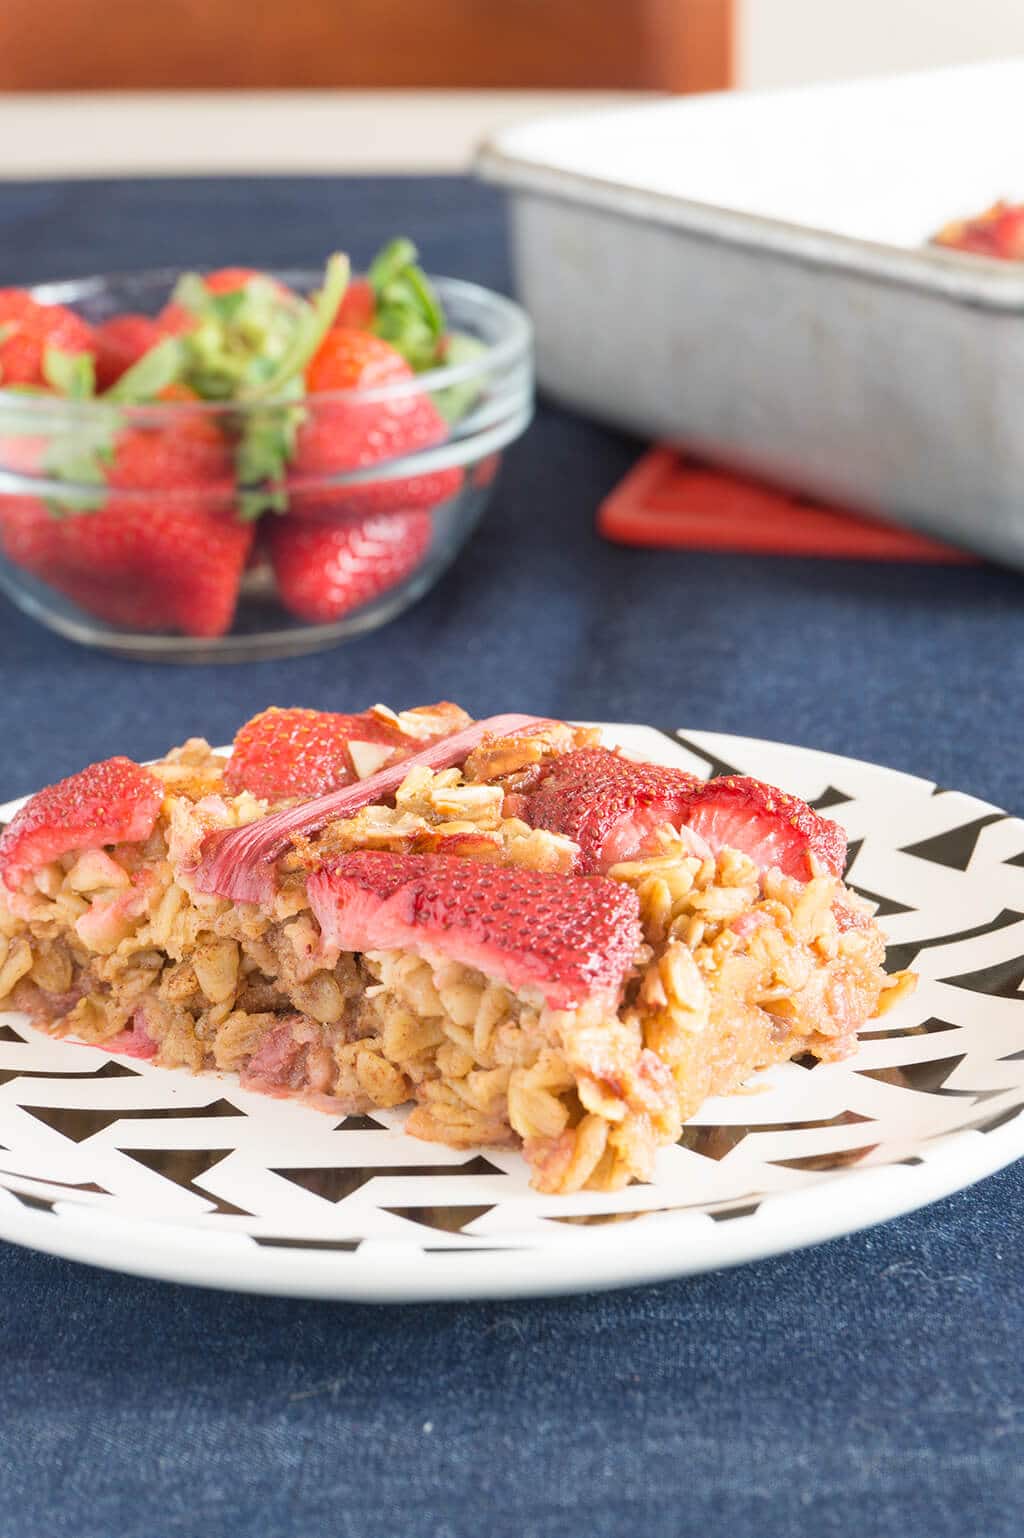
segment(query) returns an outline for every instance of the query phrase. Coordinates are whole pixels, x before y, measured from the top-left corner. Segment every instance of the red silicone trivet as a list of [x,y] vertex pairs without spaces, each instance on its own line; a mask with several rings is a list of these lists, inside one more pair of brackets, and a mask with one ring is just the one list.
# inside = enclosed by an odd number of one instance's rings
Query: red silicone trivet
[[602,503],[598,512],[598,531],[611,540],[634,545],[834,558],[944,563],[974,563],[978,557],[920,534],[838,509],[820,506],[745,478],[705,467],[668,446],[656,446],[644,455]]

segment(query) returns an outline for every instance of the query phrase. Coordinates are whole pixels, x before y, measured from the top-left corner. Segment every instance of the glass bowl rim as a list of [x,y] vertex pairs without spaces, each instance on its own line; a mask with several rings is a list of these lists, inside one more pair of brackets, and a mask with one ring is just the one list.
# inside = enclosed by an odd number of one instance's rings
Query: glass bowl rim
[[[492,342],[481,341],[483,350],[471,360],[414,373],[411,378],[365,389],[317,392],[301,398],[274,396],[248,402],[188,401],[126,405],[101,399],[74,402],[51,394],[37,394],[0,387],[0,406],[7,417],[23,415],[26,433],[43,418],[83,423],[97,420],[104,413],[116,412],[121,420],[153,426],[200,415],[215,419],[226,416],[237,419],[246,413],[313,403],[377,404],[487,378],[493,371],[529,360],[533,334],[531,319],[517,301],[472,281],[430,274],[430,281],[444,295],[474,306],[499,322],[499,337]],[[27,292],[40,303],[74,304],[77,300],[112,289],[120,282],[166,282],[169,290],[185,268],[152,268],[48,281],[30,286]],[[293,285],[307,284],[312,288],[323,276],[318,269],[268,267],[263,271]]]

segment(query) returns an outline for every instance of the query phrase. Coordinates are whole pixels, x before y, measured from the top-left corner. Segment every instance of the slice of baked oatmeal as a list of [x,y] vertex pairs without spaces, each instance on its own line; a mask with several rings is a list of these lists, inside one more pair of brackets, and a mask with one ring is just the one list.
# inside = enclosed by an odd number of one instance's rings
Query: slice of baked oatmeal
[[408,1132],[455,1146],[521,1146],[538,1190],[611,1189],[650,1176],[657,1147],[673,1140],[706,1096],[736,1088],[756,1069],[807,1052],[834,1059],[854,1051],[858,1029],[913,985],[911,975],[884,973],[884,939],[868,906],[842,882],[846,840],[839,827],[784,792],[738,776],[704,782],[679,770],[637,762],[600,746],[595,731],[519,715],[473,722],[452,704],[396,713],[377,707],[358,716],[266,711],[239,732],[237,757],[225,758],[195,739],[146,768],[115,758],[33,796],[0,837],[0,999],[51,1031],[172,1066],[237,1072],[244,1087],[298,1098],[339,1115],[414,1102]]

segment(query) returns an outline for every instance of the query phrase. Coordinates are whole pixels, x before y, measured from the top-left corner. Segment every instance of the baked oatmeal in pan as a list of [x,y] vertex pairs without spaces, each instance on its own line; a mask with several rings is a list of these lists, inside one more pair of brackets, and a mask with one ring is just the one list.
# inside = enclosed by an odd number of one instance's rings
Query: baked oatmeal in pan
[[0,836],[0,1006],[24,1010],[42,1029],[169,1066],[237,1073],[244,1088],[300,1099],[339,1116],[412,1102],[408,1133],[453,1146],[519,1146],[539,1191],[609,1190],[650,1175],[657,1146],[672,1142],[707,1096],[735,1089],[757,1069],[807,1052],[827,1061],[853,1052],[858,1030],[914,985],[911,974],[884,972],[884,939],[869,905],[844,884],[845,833],[794,796],[737,775],[707,781],[602,747],[598,731],[516,714],[475,722],[453,704],[395,712],[379,706],[357,716],[271,708],[242,727],[229,758],[195,738],[149,767],[114,757],[31,797]]

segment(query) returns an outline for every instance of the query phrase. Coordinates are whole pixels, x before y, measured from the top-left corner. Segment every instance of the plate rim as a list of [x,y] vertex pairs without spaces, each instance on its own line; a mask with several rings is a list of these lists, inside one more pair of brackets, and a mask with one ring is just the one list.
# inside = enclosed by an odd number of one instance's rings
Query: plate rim
[[[956,1131],[936,1140],[938,1156],[901,1173],[896,1183],[892,1164],[837,1174],[847,1197],[865,1197],[855,1223],[849,1222],[849,1202],[830,1207],[813,1199],[835,1190],[835,1182],[762,1198],[756,1216],[768,1213],[752,1246],[748,1218],[721,1225],[704,1212],[667,1214],[664,1221],[631,1228],[628,1265],[614,1227],[579,1231],[575,1243],[560,1248],[519,1250],[512,1247],[419,1254],[420,1266],[412,1282],[393,1263],[409,1256],[409,1249],[395,1240],[362,1241],[353,1251],[265,1247],[246,1249],[247,1236],[204,1230],[202,1246],[182,1244],[197,1228],[105,1214],[101,1233],[93,1222],[97,1208],[68,1202],[63,1212],[56,1244],[46,1226],[54,1214],[31,1209],[0,1208],[0,1240],[116,1273],[231,1292],[380,1304],[475,1301],[570,1295],[647,1285],[727,1269],[853,1236],[970,1188],[1024,1156],[1024,1118],[1020,1114],[992,1133]],[[132,1247],[112,1260],[102,1247],[121,1228]],[[667,1240],[684,1228],[689,1250],[676,1250]],[[955,1186],[948,1183],[947,1157],[961,1160]],[[466,1271],[464,1257],[476,1253],[473,1274]],[[245,1267],[256,1252],[260,1257],[259,1269]]]

